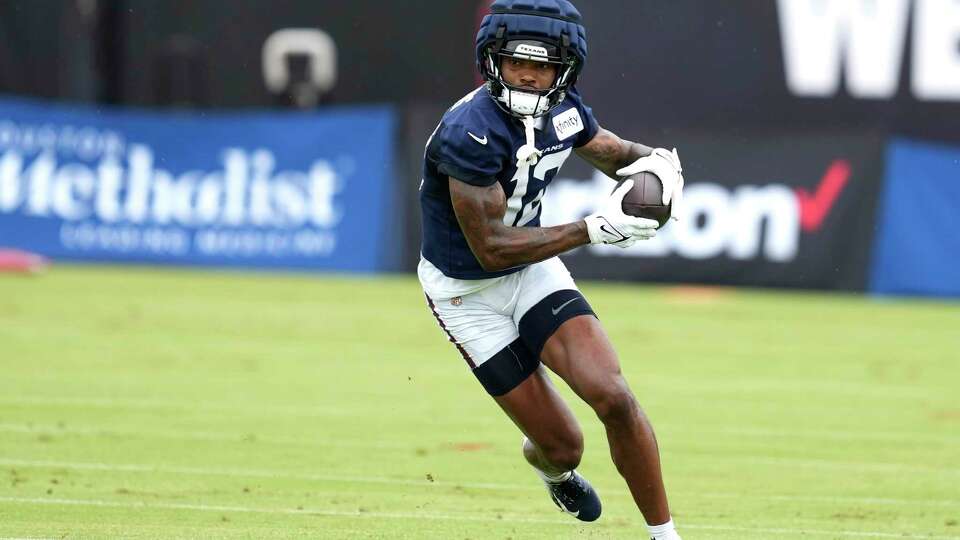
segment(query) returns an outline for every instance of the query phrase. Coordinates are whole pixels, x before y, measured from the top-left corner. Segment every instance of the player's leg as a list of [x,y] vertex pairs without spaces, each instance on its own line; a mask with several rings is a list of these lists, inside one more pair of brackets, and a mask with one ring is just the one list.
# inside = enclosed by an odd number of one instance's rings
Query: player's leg
[[536,355],[532,354],[517,334],[516,339],[495,354],[477,365],[473,372],[487,391],[526,436],[523,448],[525,457],[538,473],[555,504],[563,511],[583,521],[595,521],[601,514],[600,500],[591,486],[574,471],[583,454],[583,435],[569,408],[556,391]]
[[579,426],[572,412],[555,389],[545,370],[542,366],[506,394],[492,397],[524,434],[526,438],[523,445],[523,455],[531,465],[543,473],[545,479],[558,479],[563,474],[576,468],[579,464],[583,451],[583,437]]
[[621,373],[617,357],[610,342],[597,319],[589,316],[580,316],[566,321],[546,340],[541,355],[542,361],[569,384],[572,389],[593,408],[605,428],[613,461],[628,485],[632,495],[648,524],[659,525],[671,519],[662,477],[658,448],[653,429]]
[[[583,450],[582,434],[569,408],[556,392],[545,370],[541,368],[508,393],[499,395],[493,392],[498,403],[527,436],[523,445],[523,455],[544,481],[553,500],[561,509],[583,521],[591,521],[600,517],[601,507],[599,497],[587,481],[574,470],[578,466]],[[510,309],[519,333],[550,335],[563,321],[581,314],[593,314],[591,308],[579,292],[562,263],[555,258],[528,267],[522,273]],[[514,350],[539,364],[540,358],[526,345],[530,340],[521,336],[513,346]],[[529,311],[547,315],[535,329],[520,323],[523,314]]]
[[653,430],[620,372],[618,360],[611,344],[586,300],[580,294],[565,268],[559,260],[553,259],[530,268],[526,278],[529,284],[515,314],[520,335],[529,349],[537,353],[539,358],[570,385],[573,390],[593,408],[605,426],[613,460],[626,481],[635,500],[649,525],[659,525],[669,521],[670,515],[661,474],[658,449]]
[[551,498],[558,508],[582,521],[593,521],[599,518],[602,510],[599,498],[588,482],[574,470],[579,465],[583,450],[583,438],[582,433],[570,409],[556,391],[542,366],[508,392],[494,398],[525,435],[523,446],[524,456],[541,478]]
[[477,378],[525,435],[524,455],[540,474],[554,503],[562,510],[584,521],[594,521],[601,513],[600,501],[588,483],[572,471],[579,463],[583,450],[583,436],[571,411],[555,390],[539,360],[522,342],[512,317],[518,299],[520,275],[487,289],[459,297],[434,299],[427,295],[427,301],[440,326],[459,350]]
[[471,294],[452,298],[432,298],[427,294],[427,302],[440,326],[462,355],[474,374],[488,392],[532,443],[526,445],[524,454],[528,461],[548,478],[570,471],[578,464],[583,451],[582,434],[572,413],[556,391],[537,357],[530,352],[520,339],[512,315],[517,302],[520,279],[520,275],[507,277],[499,284]]

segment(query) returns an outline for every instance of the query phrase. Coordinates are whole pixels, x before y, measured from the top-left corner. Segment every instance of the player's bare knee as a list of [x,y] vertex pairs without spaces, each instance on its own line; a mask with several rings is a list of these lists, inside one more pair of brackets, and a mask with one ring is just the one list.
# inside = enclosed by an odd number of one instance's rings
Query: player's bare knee
[[553,466],[560,470],[572,470],[578,467],[582,458],[583,452],[583,448],[582,439],[580,439],[579,444],[572,443],[554,447],[548,450],[544,450],[544,457]]
[[[562,437],[558,437],[534,447],[532,443],[524,446],[524,454],[539,452],[540,456],[551,465],[560,470],[573,470],[580,464],[584,450],[583,437],[581,432],[573,431]],[[527,455],[528,462],[535,456]]]
[[603,388],[596,399],[590,404],[601,421],[606,425],[628,423],[639,416],[639,406],[636,399],[624,381],[620,380],[612,383]]

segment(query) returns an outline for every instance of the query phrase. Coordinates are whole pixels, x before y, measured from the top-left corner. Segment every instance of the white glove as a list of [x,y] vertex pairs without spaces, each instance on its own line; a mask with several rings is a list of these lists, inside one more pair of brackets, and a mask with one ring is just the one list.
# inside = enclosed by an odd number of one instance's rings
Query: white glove
[[622,201],[625,195],[632,187],[635,182],[628,180],[615,190],[599,211],[584,218],[591,244],[611,244],[623,248],[631,246],[638,240],[643,240],[655,237],[659,223],[655,220],[635,217],[624,214],[622,210]]
[[627,177],[642,172],[650,172],[659,177],[663,185],[663,204],[666,205],[672,201],[671,212],[671,218],[678,221],[681,215],[682,193],[684,182],[678,154],[675,148],[671,152],[663,148],[655,148],[650,155],[639,159],[616,172],[617,176]]

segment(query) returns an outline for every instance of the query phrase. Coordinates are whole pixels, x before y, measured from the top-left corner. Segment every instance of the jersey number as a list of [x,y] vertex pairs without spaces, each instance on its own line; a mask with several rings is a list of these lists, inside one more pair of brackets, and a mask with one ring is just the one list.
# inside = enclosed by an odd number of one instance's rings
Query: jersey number
[[[546,185],[526,204],[522,202],[528,191],[530,182],[530,166],[526,164],[518,168],[511,181],[516,183],[513,193],[507,201],[507,208],[503,221],[506,225],[515,226],[522,226],[529,222],[537,216],[540,202],[546,190]],[[563,164],[573,150],[569,148],[563,151],[545,155],[541,158],[533,169],[532,177],[542,182],[550,171],[558,170]]]

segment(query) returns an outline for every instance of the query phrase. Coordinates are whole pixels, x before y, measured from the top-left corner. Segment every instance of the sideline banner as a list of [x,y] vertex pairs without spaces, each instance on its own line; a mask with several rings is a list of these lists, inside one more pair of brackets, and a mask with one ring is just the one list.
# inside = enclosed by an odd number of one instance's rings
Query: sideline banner
[[[682,221],[668,223],[654,240],[639,242],[627,250],[611,246],[588,246],[563,257],[576,277],[754,286],[855,290],[866,289],[876,203],[882,174],[883,138],[866,134],[839,135],[756,133],[735,138],[671,135],[669,143],[677,146],[683,164],[686,183]],[[551,225],[579,219],[595,209],[613,188],[613,181],[598,173],[589,181],[555,180],[545,196],[543,222]]]
[[960,297],[960,148],[900,139],[892,142],[888,151],[888,167],[875,246],[871,279],[871,292],[884,294],[912,294]]
[[270,268],[374,271],[394,268],[397,251],[386,249],[399,237],[392,210],[395,205],[393,151],[395,113],[386,107],[338,108],[316,113],[184,113],[95,108],[6,99],[0,101],[0,246],[29,250],[57,259]]

